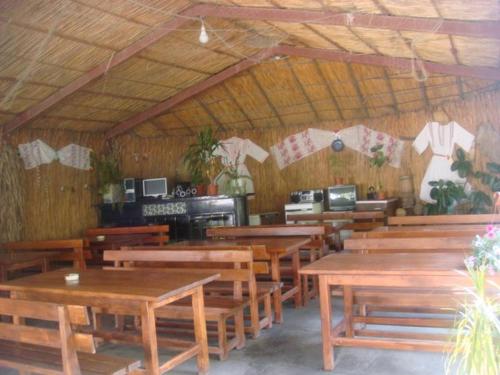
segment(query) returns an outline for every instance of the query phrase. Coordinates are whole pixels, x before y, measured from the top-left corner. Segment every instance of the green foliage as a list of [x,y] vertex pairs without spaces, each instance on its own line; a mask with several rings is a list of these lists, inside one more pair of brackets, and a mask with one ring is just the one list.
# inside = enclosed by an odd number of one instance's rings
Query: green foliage
[[427,205],[427,213],[430,215],[434,215],[447,214],[450,208],[453,204],[458,202],[466,197],[463,186],[458,185],[451,181],[446,181],[441,179],[438,181],[430,181],[429,184],[432,188],[430,194],[431,198],[435,200],[437,203]]
[[97,183],[98,189],[98,193],[102,195],[108,193],[110,188],[110,185],[117,184],[121,185],[123,177],[121,170],[120,171],[119,161],[114,152],[98,156],[94,153],[92,153],[91,158],[91,162],[92,166],[96,173]]
[[225,189],[226,193],[230,196],[240,196],[246,194],[246,180],[252,180],[251,176],[247,175],[243,175],[239,173],[238,168],[240,155],[239,152],[234,162],[227,166],[223,169],[222,174],[227,177],[225,184]]
[[490,209],[493,203],[491,197],[485,193],[481,191],[475,191],[470,194],[468,198],[471,203],[472,207],[469,213],[478,214],[482,214],[490,212]]
[[446,369],[448,375],[453,368],[458,375],[495,375],[499,373],[500,353],[500,347],[497,342],[500,338],[500,301],[498,297],[499,288],[497,284],[487,282],[487,275],[500,271],[500,232],[493,226],[488,226],[486,235],[477,237],[473,243],[473,255],[466,259],[465,263],[472,281],[473,287],[465,289],[469,296],[467,303],[463,304],[459,317],[455,324],[456,334],[454,350],[450,354],[447,360]]
[[383,144],[379,144],[373,147],[369,150],[372,152],[372,156],[370,159],[370,165],[374,167],[380,168],[384,166],[388,161],[388,157],[385,154],[383,150]]
[[471,161],[467,159],[464,151],[462,148],[458,148],[456,152],[456,160],[452,163],[451,168],[452,171],[457,171],[458,175],[462,178],[465,178],[473,174],[473,166]]
[[208,128],[201,129],[196,138],[196,142],[190,145],[189,146],[187,151],[184,156],[184,161],[191,175],[193,183],[199,183],[208,181],[212,182],[216,174],[215,151],[219,146],[223,147],[222,143],[214,135],[212,128]]
[[[487,187],[493,192],[500,191],[500,165],[496,163],[487,163],[487,172],[481,171],[474,171],[472,162],[466,158],[466,155],[463,149],[459,148],[456,151],[456,160],[452,163],[451,168],[452,171],[456,171],[461,178],[474,178]],[[481,191],[473,191],[468,198],[468,199],[472,207],[469,213],[487,213],[491,211],[491,207],[493,203],[491,197]]]

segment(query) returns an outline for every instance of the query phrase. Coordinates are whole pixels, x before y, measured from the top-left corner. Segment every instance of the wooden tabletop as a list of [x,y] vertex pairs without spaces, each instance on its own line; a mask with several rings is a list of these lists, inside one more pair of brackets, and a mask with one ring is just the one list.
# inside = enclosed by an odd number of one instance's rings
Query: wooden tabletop
[[307,237],[291,236],[293,237],[241,237],[236,239],[226,240],[202,240],[182,241],[172,245],[173,246],[177,245],[186,246],[239,246],[254,246],[258,245],[266,247],[266,252],[273,253],[285,254],[295,250],[309,243],[311,238]]
[[299,273],[313,275],[368,275],[372,274],[383,275],[417,275],[444,276],[457,275],[458,272],[466,272],[463,254],[446,253],[418,254],[399,253],[397,254],[334,254],[324,257],[317,261],[302,268]]
[[32,252],[14,251],[12,252],[0,252],[0,265],[7,266],[14,264],[41,260],[59,256],[62,252]]
[[[27,292],[33,293],[35,292],[68,295],[75,297],[89,297],[111,299],[150,301],[158,302],[217,279],[219,275],[212,272],[192,274],[187,274],[182,270],[155,271],[151,270],[111,270],[91,269],[83,271],[77,271],[70,269],[59,270],[22,278],[0,284],[0,290]],[[72,272],[77,272],[80,276],[78,285],[67,285],[64,276]]]
[[476,232],[477,234],[481,234],[486,232],[486,225],[463,225],[451,224],[449,225],[419,225],[397,226],[384,226],[378,227],[372,230],[376,232],[400,232],[425,231],[461,231]]
[[323,220],[368,220],[383,219],[387,216],[384,211],[340,211],[336,212],[332,211],[330,212],[316,213],[304,214],[300,214],[288,215],[287,220],[295,221],[314,220],[322,221]]

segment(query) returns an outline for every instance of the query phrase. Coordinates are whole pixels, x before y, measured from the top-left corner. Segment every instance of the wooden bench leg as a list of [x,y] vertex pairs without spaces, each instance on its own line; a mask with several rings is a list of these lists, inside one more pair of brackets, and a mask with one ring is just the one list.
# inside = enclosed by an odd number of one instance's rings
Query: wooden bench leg
[[207,337],[206,324],[204,308],[204,302],[203,287],[201,286],[196,288],[192,296],[192,301],[194,322],[195,338],[200,347],[197,357],[198,373],[201,374],[207,374],[209,369],[209,359]]
[[323,364],[324,370],[333,370],[334,366],[334,356],[331,339],[331,333],[332,329],[331,324],[332,313],[330,289],[326,277],[320,275],[319,278],[320,306],[320,310],[322,333],[323,359]]
[[237,344],[236,348],[241,349],[245,347],[245,341],[246,343],[245,334],[244,313],[243,309],[235,315],[235,333],[237,340]]
[[301,279],[299,274],[300,266],[300,252],[298,251],[292,255],[292,265],[293,281],[293,285],[298,289],[294,297],[294,304],[295,308],[301,307],[302,305],[302,296]]
[[220,349],[219,355],[219,359],[222,361],[228,358],[227,330],[225,317],[220,317],[217,323],[218,343],[219,351]]
[[352,319],[353,311],[353,294],[351,286],[344,286],[343,301],[344,299],[344,311],[345,327],[345,331],[346,337],[353,337],[353,323]]
[[[283,323],[282,306],[282,297],[281,288],[279,288],[273,292],[274,314],[274,318],[276,323]],[[273,281],[281,282],[281,274],[279,266],[279,256],[273,253],[271,256],[271,272]]]
[[156,328],[156,324],[154,310],[149,302],[144,302],[141,306],[141,315],[142,337],[144,352],[144,365],[147,374],[156,375],[160,375],[159,364],[158,347],[157,343]]
[[271,295],[269,294],[265,296],[264,301],[264,312],[267,319],[267,328],[272,328],[273,316],[272,312],[271,299]]
[[303,300],[303,306],[307,306],[308,305],[309,295],[309,284],[308,286],[309,280],[308,275],[302,275],[302,282]]

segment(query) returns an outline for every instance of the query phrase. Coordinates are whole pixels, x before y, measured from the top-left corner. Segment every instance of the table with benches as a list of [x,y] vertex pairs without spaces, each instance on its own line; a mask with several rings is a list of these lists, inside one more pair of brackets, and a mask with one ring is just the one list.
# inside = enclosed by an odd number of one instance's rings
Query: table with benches
[[27,241],[21,241],[4,243],[0,247],[10,254],[18,253],[20,254],[24,253],[45,252],[45,253],[57,251],[59,255],[51,258],[51,260],[64,261],[73,261],[73,267],[82,270],[86,269],[86,259],[89,259],[90,254],[84,250],[84,239],[65,239],[63,240],[49,240]]
[[290,285],[286,284],[281,288],[276,289],[273,295],[274,321],[278,323],[283,322],[282,303],[293,297],[296,308],[302,306],[301,278],[299,274],[300,264],[300,254],[299,250],[310,242],[310,237],[251,237],[249,238],[239,238],[231,240],[206,240],[182,241],[170,246],[206,246],[210,247],[217,246],[250,246],[254,250],[254,261],[265,261],[270,263],[271,269],[270,279],[275,284],[281,285],[285,281],[282,276],[281,271],[281,260],[292,258],[292,282]]
[[[67,284],[64,277],[70,270],[62,269],[13,280],[0,284],[0,291],[10,292],[11,297],[15,299],[69,305],[81,305],[101,308],[105,310],[109,308],[120,309],[123,314],[140,316],[141,328],[141,336],[127,336],[128,341],[143,345],[144,351],[144,368],[133,372],[154,375],[163,373],[193,357],[197,357],[198,369],[200,373],[206,373],[209,367],[204,302],[203,286],[208,283],[217,279],[219,275],[209,271],[194,274],[176,270],[168,272],[149,270],[108,270],[92,269],[80,271],[78,284]],[[195,342],[166,362],[160,363],[158,352],[158,339],[156,331],[156,312],[164,306],[187,297],[192,297],[191,307],[194,324]],[[106,337],[119,340],[121,337]]]
[[[364,347],[403,350],[415,350],[442,351],[451,349],[449,337],[438,333],[420,333],[366,328],[371,324],[381,325],[439,327],[450,326],[454,320],[446,319],[440,321],[436,319],[389,317],[378,318],[363,315],[362,311],[357,315],[356,305],[366,303],[356,299],[356,290],[366,288],[375,292],[374,297],[378,296],[376,288],[399,290],[399,296],[411,296],[415,287],[432,289],[436,293],[429,293],[422,306],[436,302],[448,310],[460,303],[459,296],[452,294],[459,286],[471,286],[471,281],[465,269],[463,254],[443,253],[424,254],[420,253],[401,253],[397,254],[331,254],[301,269],[301,273],[319,277],[320,297],[320,314],[322,326],[323,356],[323,366],[325,370],[332,370],[334,366],[333,346]],[[343,320],[332,328],[331,286],[340,286],[343,290]],[[415,301],[411,300],[409,305],[414,305]],[[500,282],[498,275],[495,282]],[[405,304],[404,298],[400,303]],[[449,297],[443,302],[445,296]]]

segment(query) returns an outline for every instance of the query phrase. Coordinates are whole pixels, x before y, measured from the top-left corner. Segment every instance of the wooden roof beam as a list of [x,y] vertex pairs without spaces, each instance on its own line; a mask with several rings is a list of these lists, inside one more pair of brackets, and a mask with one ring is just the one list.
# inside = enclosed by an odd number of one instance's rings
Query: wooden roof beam
[[106,139],[119,135],[149,119],[157,116],[165,112],[176,105],[181,103],[214,86],[262,61],[272,56],[276,55],[275,48],[271,48],[259,52],[227,68],[205,80],[183,90],[166,100],[155,105],[147,110],[132,117],[120,123],[106,133]]
[[75,80],[55,92],[37,104],[20,113],[13,119],[6,123],[4,128],[6,134],[22,126],[37,116],[50,108],[92,81],[102,76],[112,68],[118,65],[144,50],[162,38],[181,27],[187,23],[192,21],[192,17],[196,16],[192,12],[192,7],[178,14],[182,17],[176,17],[154,29],[154,30],[142,38],[123,49],[113,54],[110,59],[98,65]]
[[[276,54],[333,61],[338,61],[377,66],[382,66],[402,70],[411,70],[412,60],[408,58],[388,57],[390,56],[359,54],[353,54],[346,52],[324,49],[297,47],[282,45],[274,48]],[[500,81],[500,69],[487,67],[459,65],[452,65],[422,61],[422,63],[428,73],[444,74],[458,76]]]
[[409,17],[378,14],[352,13],[336,13],[325,11],[313,11],[294,9],[226,6],[207,4],[199,4],[190,9],[199,16],[207,16],[230,19],[277,22],[300,23],[345,26],[370,28],[375,29],[384,29],[398,31],[428,32],[432,33],[457,35],[470,37],[500,39],[500,21],[474,21],[450,20],[439,18]]

